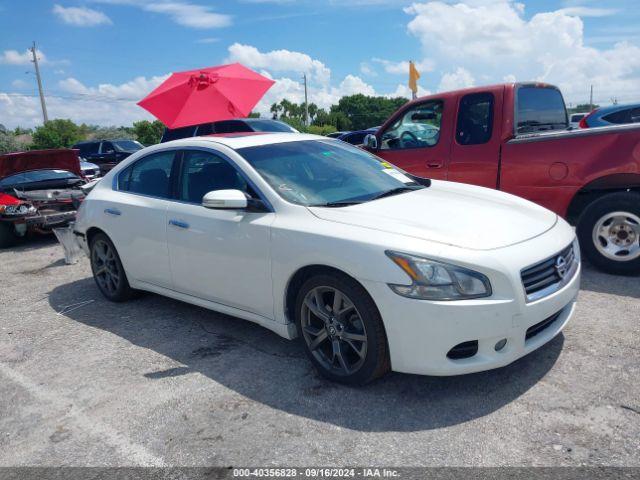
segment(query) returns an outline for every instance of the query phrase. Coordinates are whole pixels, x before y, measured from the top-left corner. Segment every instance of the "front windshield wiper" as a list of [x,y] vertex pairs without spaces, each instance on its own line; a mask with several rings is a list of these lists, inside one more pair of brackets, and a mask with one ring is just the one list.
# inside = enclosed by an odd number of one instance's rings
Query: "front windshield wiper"
[[369,199],[369,201],[383,198],[403,193],[418,190],[424,188],[423,186],[418,185],[414,186],[406,186],[398,187],[388,190],[377,195]]
[[333,208],[349,206],[361,204],[363,202],[361,201],[334,201],[330,202],[314,204],[307,205],[310,207],[324,207]]

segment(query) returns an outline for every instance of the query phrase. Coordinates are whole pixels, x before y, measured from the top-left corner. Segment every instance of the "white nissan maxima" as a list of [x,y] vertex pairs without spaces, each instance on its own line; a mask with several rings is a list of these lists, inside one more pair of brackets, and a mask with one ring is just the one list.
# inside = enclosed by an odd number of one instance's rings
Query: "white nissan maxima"
[[141,150],[111,170],[86,198],[78,212],[75,233],[89,257],[97,286],[108,300],[124,301],[136,290],[146,290],[252,321],[288,339],[299,338],[312,363],[325,377],[346,383],[363,384],[391,370],[427,375],[457,375],[505,366],[548,342],[562,330],[574,312],[580,277],[580,253],[572,228],[555,214],[523,199],[488,189],[454,183],[416,179],[364,151],[338,141],[308,134],[233,134],[180,140]]

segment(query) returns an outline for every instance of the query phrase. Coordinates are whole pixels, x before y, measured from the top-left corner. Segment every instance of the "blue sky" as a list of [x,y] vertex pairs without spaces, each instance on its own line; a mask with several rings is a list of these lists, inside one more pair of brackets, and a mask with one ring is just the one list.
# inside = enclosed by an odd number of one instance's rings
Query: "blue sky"
[[540,79],[561,85],[570,103],[587,101],[589,85],[593,83],[598,103],[640,101],[640,11],[637,0],[592,1],[588,0],[541,1],[481,0],[431,1],[367,0],[344,1],[332,0],[55,0],[0,1],[0,124],[32,126],[41,121],[33,68],[26,55],[26,49],[34,39],[39,48],[50,115],[106,125],[127,123],[147,115],[134,104],[170,72],[237,61],[273,77],[277,83],[257,108],[265,113],[270,103],[284,97],[300,102],[302,91],[299,81],[303,72],[309,75],[311,100],[326,107],[344,94],[409,95],[406,86],[406,60],[415,59],[421,71],[421,93],[506,81]]

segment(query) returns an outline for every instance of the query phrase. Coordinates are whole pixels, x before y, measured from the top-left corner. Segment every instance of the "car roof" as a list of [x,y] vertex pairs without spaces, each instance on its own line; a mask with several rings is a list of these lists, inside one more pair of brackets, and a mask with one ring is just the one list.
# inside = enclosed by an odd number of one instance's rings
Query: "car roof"
[[597,115],[601,115],[628,109],[639,108],[640,104],[618,104],[616,105],[612,105],[604,107],[597,108]]
[[242,132],[238,133],[216,134],[206,136],[185,138],[164,143],[163,146],[184,147],[193,145],[194,142],[209,142],[225,146],[235,150],[243,148],[308,140],[315,140],[334,141],[336,140],[321,136],[308,134],[283,132],[272,133],[270,132]]

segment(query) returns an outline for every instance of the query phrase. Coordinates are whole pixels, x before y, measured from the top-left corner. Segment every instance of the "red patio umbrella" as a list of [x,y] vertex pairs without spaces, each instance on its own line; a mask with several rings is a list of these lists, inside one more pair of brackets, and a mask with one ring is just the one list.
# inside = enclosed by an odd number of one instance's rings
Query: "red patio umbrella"
[[146,97],[137,104],[154,115],[169,128],[177,128],[215,121],[248,116],[252,109],[267,91],[275,82],[237,63],[227,65],[174,73]]

